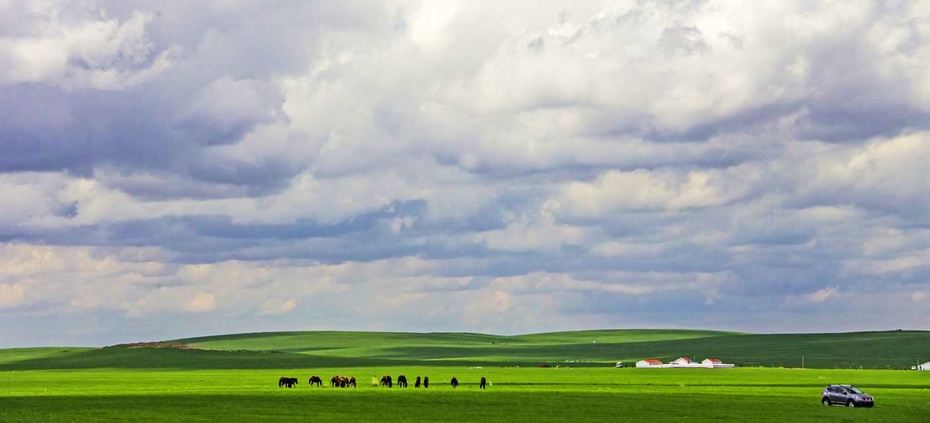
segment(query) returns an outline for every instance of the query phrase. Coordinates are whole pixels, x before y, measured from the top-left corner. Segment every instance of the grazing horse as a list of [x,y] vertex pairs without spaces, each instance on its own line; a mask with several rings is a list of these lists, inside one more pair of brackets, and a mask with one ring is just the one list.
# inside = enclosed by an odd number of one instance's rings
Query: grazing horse
[[318,386],[322,386],[322,379],[318,376],[314,375],[309,378],[308,384],[311,386],[318,385]]
[[354,388],[356,387],[356,378],[353,376],[352,376],[348,379],[347,384],[347,386],[350,386]]
[[331,386],[334,387],[340,387],[344,388],[348,386],[349,384],[349,380],[346,376],[336,375],[331,378]]
[[279,388],[283,387],[291,388],[299,383],[297,378],[285,377],[283,376],[279,378]]
[[423,380],[423,384],[424,388],[428,388],[429,383],[429,379],[428,376],[425,376]]
[[392,381],[392,377],[389,375],[386,375],[382,376],[379,383],[381,386],[385,386],[391,388],[393,384]]
[[456,389],[459,383],[456,377],[452,377],[451,382],[451,386]]
[[421,384],[421,377],[419,376],[417,376],[415,380],[415,388],[419,388]]
[[397,378],[397,383],[399,387],[407,388],[408,384],[405,375],[399,375]]
[[487,381],[485,377],[481,377],[479,385],[480,389],[485,389],[486,387]]

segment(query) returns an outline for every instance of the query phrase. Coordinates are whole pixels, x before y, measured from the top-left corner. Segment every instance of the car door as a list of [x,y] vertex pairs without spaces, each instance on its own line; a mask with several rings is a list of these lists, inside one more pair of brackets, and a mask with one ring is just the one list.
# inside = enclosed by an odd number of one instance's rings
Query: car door
[[837,402],[839,402],[845,404],[848,400],[851,394],[845,387],[838,387],[838,395]]

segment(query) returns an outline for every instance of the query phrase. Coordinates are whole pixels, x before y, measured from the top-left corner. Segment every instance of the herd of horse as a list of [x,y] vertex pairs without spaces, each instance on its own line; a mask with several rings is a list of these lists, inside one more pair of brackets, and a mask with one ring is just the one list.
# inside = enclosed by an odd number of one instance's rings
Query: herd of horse
[[[331,378],[330,383],[331,387],[339,387],[343,388],[350,387],[356,387],[356,378],[353,376],[345,377],[347,376],[336,375]],[[298,378],[280,376],[278,385],[280,387],[292,388],[298,384]],[[393,376],[387,375],[380,377],[379,386],[391,388],[394,384]],[[414,383],[414,388],[420,388],[421,384],[425,388],[429,388],[429,376],[422,377],[417,376]],[[309,378],[308,383],[311,386],[323,386],[323,380],[318,376],[314,375]],[[408,388],[408,382],[405,375],[399,375],[396,380],[397,387]],[[479,383],[479,389],[486,389],[487,381],[485,377],[481,377]],[[459,384],[457,377],[452,377],[450,381],[451,388],[457,388]],[[373,380],[377,377],[373,377]]]

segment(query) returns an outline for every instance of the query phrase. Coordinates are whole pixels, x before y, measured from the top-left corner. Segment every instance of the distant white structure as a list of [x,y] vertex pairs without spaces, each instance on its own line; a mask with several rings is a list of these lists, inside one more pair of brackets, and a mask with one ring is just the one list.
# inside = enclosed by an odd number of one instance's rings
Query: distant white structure
[[636,362],[636,368],[660,368],[664,366],[662,362],[658,360],[652,359],[645,359]]
[[923,370],[930,371],[930,362],[926,362],[917,366],[917,370]]
[[688,357],[681,357],[669,363],[672,367],[693,367],[691,359]]
[[736,366],[734,364],[730,364],[724,363],[720,360],[716,358],[707,358],[701,362],[702,367],[711,368],[732,368]]
[[[667,364],[665,364],[658,360],[651,359],[641,360],[635,363],[637,368],[732,368],[736,366],[733,364],[723,363],[720,359],[714,358],[708,358],[700,362],[694,362],[688,357],[681,357]],[[930,363],[926,364],[927,369],[930,369]]]

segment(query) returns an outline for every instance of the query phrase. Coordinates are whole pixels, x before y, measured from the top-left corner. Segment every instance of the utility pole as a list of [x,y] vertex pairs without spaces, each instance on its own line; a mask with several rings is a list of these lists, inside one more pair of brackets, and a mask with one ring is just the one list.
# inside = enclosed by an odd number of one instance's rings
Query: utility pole
[[800,357],[802,358],[802,365],[801,367],[802,369],[805,368],[804,361],[804,356]]

